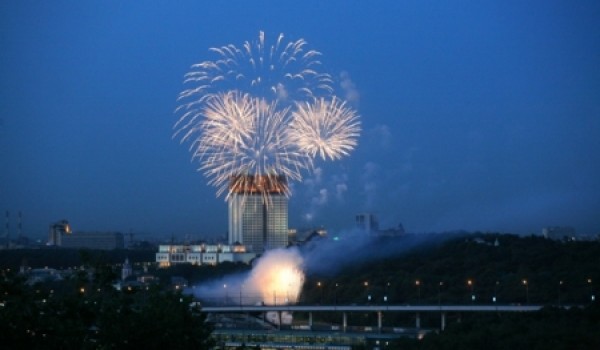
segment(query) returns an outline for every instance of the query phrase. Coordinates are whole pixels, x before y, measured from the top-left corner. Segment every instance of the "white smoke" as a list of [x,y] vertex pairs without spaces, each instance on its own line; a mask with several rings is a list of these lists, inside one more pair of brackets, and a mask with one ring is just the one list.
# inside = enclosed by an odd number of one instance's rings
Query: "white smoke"
[[366,132],[368,138],[367,142],[374,144],[378,146],[383,149],[387,149],[391,146],[392,136],[389,126],[381,124],[378,124]]
[[322,187],[322,169],[317,167],[313,172],[312,177],[306,178],[303,182],[305,188],[303,192],[306,196],[310,198],[310,203],[308,207],[302,215],[305,220],[309,222],[313,220],[316,216],[317,210],[319,206],[326,204],[327,200],[327,190]]
[[327,189],[323,188],[319,190],[319,195],[316,197],[314,197],[311,204],[315,205],[316,206],[322,206],[326,204],[328,200],[328,193]]
[[363,174],[361,178],[363,185],[363,192],[365,199],[364,209],[369,210],[373,209],[373,206],[377,198],[378,186],[378,181],[379,167],[377,163],[371,162],[367,162],[362,169],[364,169]]
[[346,101],[347,101],[355,106],[358,106],[360,98],[360,95],[357,88],[355,84],[351,79],[349,73],[343,70],[340,74],[340,85],[344,92]]
[[283,101],[284,101],[288,100],[289,94],[287,90],[283,84],[279,83],[278,83],[276,87],[276,91],[277,99]]
[[266,252],[257,262],[249,273],[230,275],[218,280],[192,287],[192,291],[195,296],[209,304],[233,304],[244,305],[261,303],[268,304],[279,304],[295,303],[299,298],[304,280],[303,265],[303,259],[297,248],[289,249],[276,249]]
[[346,184],[347,183],[337,183],[336,186],[336,199],[341,202],[344,198],[344,194],[347,192],[348,188]]
[[323,177],[323,170],[320,168],[316,168],[313,177],[305,179],[303,183],[304,187],[302,192],[308,200],[308,204],[302,216],[305,221],[310,222],[319,216],[319,212],[326,206],[333,202],[341,203],[344,202],[344,196],[348,189],[348,174],[336,174],[329,176],[325,180]]
[[304,280],[304,274],[302,270],[303,259],[297,249],[275,249],[267,252],[258,262],[252,270],[249,277],[244,283],[250,287],[256,289],[265,304],[273,304],[292,303],[298,301]]

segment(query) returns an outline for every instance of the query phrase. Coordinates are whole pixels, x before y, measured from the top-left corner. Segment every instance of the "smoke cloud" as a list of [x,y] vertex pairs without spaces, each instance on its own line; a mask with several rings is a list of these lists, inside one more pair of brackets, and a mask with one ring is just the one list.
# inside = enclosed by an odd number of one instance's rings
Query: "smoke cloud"
[[310,242],[302,248],[302,254],[304,261],[304,270],[307,274],[328,275],[333,275],[345,268],[373,260],[380,259],[405,253],[413,249],[443,242],[456,236],[456,234],[447,233],[441,234],[409,234],[393,237],[388,237],[369,234],[359,228],[335,233],[329,233],[328,237]]
[[398,255],[416,248],[440,243],[457,236],[456,234],[411,234],[394,237],[387,237],[369,234],[359,229],[354,229],[331,234],[325,238],[316,238],[300,248],[277,249],[266,252],[257,262],[250,272],[226,276],[221,279],[195,286],[191,289],[195,297],[208,305],[254,305],[258,304],[279,305],[294,303],[299,300],[306,273],[324,276],[332,276],[345,268],[370,261]]
[[363,185],[363,193],[365,196],[365,205],[364,203],[365,210],[372,210],[377,197],[378,185],[378,181],[379,167],[377,163],[371,162],[367,162],[363,168],[363,174],[361,178]]
[[343,90],[345,94],[345,99],[352,104],[357,107],[360,99],[360,95],[357,88],[355,84],[351,79],[349,73],[343,70],[340,74],[340,85]]
[[344,196],[348,189],[348,174],[335,174],[324,179],[322,168],[316,168],[312,177],[306,178],[303,182],[304,188],[302,192],[307,199],[308,203],[302,216],[305,221],[310,222],[317,218],[320,210],[325,206],[335,201],[340,202],[344,202]]
[[367,140],[368,143],[376,145],[383,149],[387,149],[391,147],[392,141],[392,134],[389,126],[382,124],[378,124],[366,132]]
[[231,275],[226,276],[221,279],[195,286],[191,290],[195,297],[208,304],[216,304],[243,305],[263,303],[268,304],[282,304],[293,303],[297,301],[304,281],[303,264],[303,259],[299,251],[293,247],[289,249],[276,249],[266,252],[256,263],[251,271],[247,273]]

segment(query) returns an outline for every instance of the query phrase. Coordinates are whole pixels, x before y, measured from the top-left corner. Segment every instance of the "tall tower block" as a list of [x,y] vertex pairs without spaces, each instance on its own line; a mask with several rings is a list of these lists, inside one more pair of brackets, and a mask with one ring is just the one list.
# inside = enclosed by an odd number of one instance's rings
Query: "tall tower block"
[[287,183],[284,176],[261,176],[245,175],[231,179],[230,186],[230,194],[228,202],[229,212],[229,244],[240,243],[246,246],[253,252],[261,253],[269,249],[286,247],[288,243],[288,212]]

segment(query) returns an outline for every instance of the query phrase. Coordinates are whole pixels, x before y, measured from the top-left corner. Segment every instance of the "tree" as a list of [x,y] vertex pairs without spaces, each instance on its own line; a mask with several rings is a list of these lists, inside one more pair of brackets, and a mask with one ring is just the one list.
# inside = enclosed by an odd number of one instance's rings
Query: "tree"
[[9,344],[15,348],[74,349],[149,349],[182,348],[209,349],[214,344],[211,337],[212,327],[205,322],[205,316],[197,306],[191,306],[191,297],[176,293],[155,288],[130,292],[119,292],[105,285],[101,286],[92,282],[81,289],[77,280],[63,282],[64,292],[56,293],[43,285],[28,286],[20,276],[5,276],[0,279],[0,325],[0,344]]
[[191,297],[183,295],[179,292],[162,291],[157,288],[153,288],[148,291],[141,291],[131,295],[123,294],[117,299],[116,303],[103,312],[98,320],[98,329],[97,340],[98,344],[108,347],[139,349],[189,348],[202,349],[209,349],[213,344],[211,337],[212,328],[205,321],[205,315],[201,313],[199,307],[195,306],[190,307]]

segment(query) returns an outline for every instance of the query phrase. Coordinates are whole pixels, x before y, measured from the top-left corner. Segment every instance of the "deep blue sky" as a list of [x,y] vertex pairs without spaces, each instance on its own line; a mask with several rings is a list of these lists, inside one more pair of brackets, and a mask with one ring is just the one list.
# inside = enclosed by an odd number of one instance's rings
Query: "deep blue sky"
[[320,164],[321,173],[295,184],[290,202],[290,226],[326,225],[332,232],[353,226],[354,214],[365,211],[375,212],[384,226],[402,224],[410,232],[442,231],[459,229],[538,234],[545,225],[570,225],[582,233],[600,233],[600,3],[596,1],[454,1],[394,1],[359,1],[211,1],[113,1],[2,1],[0,10],[0,209],[12,212],[11,230],[14,235],[16,211],[23,211],[25,234],[45,238],[49,223],[66,217],[76,230],[111,230],[178,237],[223,234],[227,231],[227,206],[190,161],[188,147],[171,138],[177,94],[183,89],[182,78],[193,63],[213,58],[207,48],[256,39],[260,29],[270,38],[282,33],[290,40],[305,39],[311,47],[323,53],[324,70],[336,76],[347,71],[360,97],[358,104],[363,130],[356,152],[340,162]]

